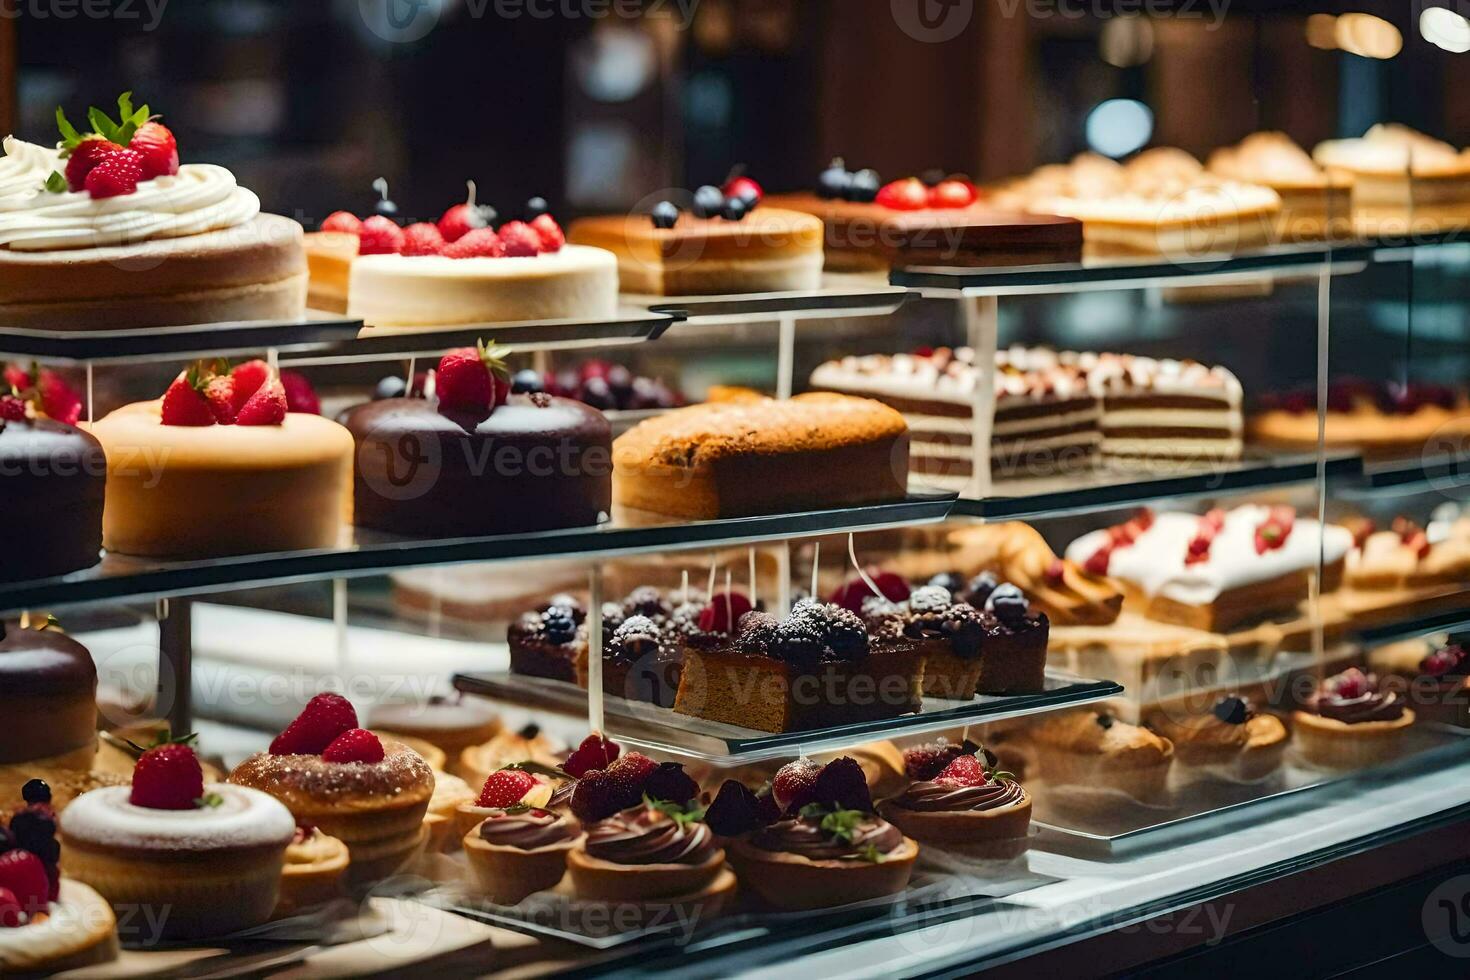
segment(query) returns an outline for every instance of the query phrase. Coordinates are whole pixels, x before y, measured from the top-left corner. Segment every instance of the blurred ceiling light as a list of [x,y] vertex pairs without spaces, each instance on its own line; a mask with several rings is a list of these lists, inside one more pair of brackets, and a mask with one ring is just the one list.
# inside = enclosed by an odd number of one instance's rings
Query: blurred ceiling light
[[652,82],[657,72],[657,54],[653,41],[637,29],[608,23],[599,26],[587,43],[578,48],[573,57],[575,74],[583,91],[594,100],[606,103],[630,102]]
[[1331,14],[1320,13],[1310,15],[1306,22],[1306,41],[1312,47],[1324,50],[1335,50],[1337,46],[1337,17]]
[[1131,99],[1111,99],[1098,104],[1088,115],[1085,126],[1086,141],[1091,149],[1108,157],[1121,158],[1145,146],[1153,135],[1154,117],[1152,112],[1144,103]]
[[1348,13],[1337,18],[1336,27],[1337,46],[1346,52],[1363,57],[1387,61],[1399,54],[1403,45],[1402,35],[1398,28],[1387,21],[1373,15],[1360,13]]
[[1099,39],[1100,56],[1107,64],[1121,68],[1132,67],[1146,63],[1153,53],[1154,41],[1154,30],[1151,21],[1136,15],[1126,15],[1112,18],[1105,23]]
[[1429,7],[1420,14],[1419,25],[1421,37],[1444,50],[1454,53],[1462,53],[1470,51],[1470,20],[1454,11],[1444,7]]

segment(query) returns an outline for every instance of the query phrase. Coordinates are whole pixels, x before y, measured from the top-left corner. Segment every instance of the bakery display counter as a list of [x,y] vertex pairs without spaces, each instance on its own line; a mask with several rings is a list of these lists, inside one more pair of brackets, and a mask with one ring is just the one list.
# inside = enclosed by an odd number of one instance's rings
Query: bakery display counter
[[750,322],[754,320],[791,318],[802,321],[848,317],[886,315],[897,311],[910,297],[906,288],[886,284],[881,276],[855,276],[829,275],[824,277],[821,287],[816,290],[683,296],[642,296],[625,293],[620,298],[625,304],[660,312],[678,314],[692,326]]

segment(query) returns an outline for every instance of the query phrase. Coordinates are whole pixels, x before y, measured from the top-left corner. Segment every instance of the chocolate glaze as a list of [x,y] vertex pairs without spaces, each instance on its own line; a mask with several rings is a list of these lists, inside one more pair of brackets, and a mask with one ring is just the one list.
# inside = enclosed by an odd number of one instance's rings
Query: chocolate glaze
[[592,525],[611,505],[611,431],[601,413],[579,402],[541,395],[515,395],[487,416],[440,409],[425,399],[386,399],[355,407],[340,419],[352,433],[357,447],[354,468],[354,517],[356,525],[395,533],[424,536],[476,536]]
[[577,836],[577,831],[567,819],[546,809],[533,809],[523,812],[510,813],[501,808],[491,812],[478,829],[480,838],[489,844],[529,850],[545,847],[571,840]]
[[916,781],[891,801],[895,806],[919,812],[987,811],[1018,804],[1026,798],[1025,791],[1014,781],[993,779],[980,786],[969,786],[936,781]]
[[50,577],[90,567],[99,563],[102,543],[102,514],[106,475],[105,456],[99,443],[91,434],[49,419],[0,422],[0,497],[6,508],[0,527],[0,582]]
[[14,620],[1,623],[4,635],[0,640],[0,698],[19,697],[42,697],[94,692],[96,684],[95,664],[86,648],[68,635],[52,630],[21,629]]

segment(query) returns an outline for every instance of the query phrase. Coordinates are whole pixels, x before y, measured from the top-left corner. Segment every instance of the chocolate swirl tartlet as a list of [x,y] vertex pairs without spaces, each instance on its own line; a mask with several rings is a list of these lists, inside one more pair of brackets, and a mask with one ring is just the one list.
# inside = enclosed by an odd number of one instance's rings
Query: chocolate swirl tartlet
[[683,812],[676,804],[644,804],[587,825],[585,839],[568,853],[567,862],[573,888],[578,898],[615,903],[700,903],[706,912],[719,908],[734,888],[734,878],[725,870],[725,851],[718,847],[701,811]]
[[1304,759],[1313,764],[1329,768],[1357,768],[1389,761],[1401,752],[1404,732],[1415,722],[1415,712],[1407,706],[1403,697],[1381,685],[1377,676],[1351,668],[1323,681],[1317,690],[1292,717],[1298,747]]
[[487,816],[464,840],[464,849],[481,894],[495,904],[515,905],[534,893],[554,887],[562,878],[566,869],[567,854],[583,839],[580,830],[571,819],[549,810],[535,807],[513,807],[487,811]]

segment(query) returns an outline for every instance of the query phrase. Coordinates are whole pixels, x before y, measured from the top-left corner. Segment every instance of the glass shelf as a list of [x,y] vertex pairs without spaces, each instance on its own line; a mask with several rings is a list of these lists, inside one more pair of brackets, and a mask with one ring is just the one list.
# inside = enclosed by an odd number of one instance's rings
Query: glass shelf
[[1470,591],[1457,596],[1462,607],[1427,614],[1364,628],[1355,632],[1354,636],[1359,643],[1368,646],[1376,646],[1404,640],[1420,638],[1433,633],[1458,631],[1470,628]]
[[623,295],[622,302],[644,309],[677,315],[694,325],[708,325],[787,317],[803,320],[892,314],[913,296],[907,289],[886,283],[881,277],[843,276],[826,275],[820,289],[794,291],[673,297]]
[[1444,452],[1433,452],[1395,459],[1365,462],[1364,467],[1364,482],[1367,490],[1407,492],[1420,488],[1426,490],[1445,489],[1470,485],[1470,453],[1447,451],[1451,448],[1446,443]]
[[313,580],[369,576],[407,567],[559,558],[588,559],[645,553],[703,549],[836,533],[859,532],[940,522],[948,515],[956,496],[950,492],[911,492],[904,500],[857,507],[680,523],[644,523],[621,516],[592,527],[475,538],[413,539],[352,528],[339,548],[236,556],[202,561],[160,561],[110,554],[92,569],[44,580],[0,583],[0,613],[54,608],[104,600],[135,600],[210,593]]
[[361,320],[326,317],[290,321],[247,321],[127,330],[90,331],[78,330],[37,330],[0,327],[0,358],[41,358],[50,362],[75,364],[142,362],[210,356],[233,356],[273,349],[284,352],[310,351],[351,342],[362,328]]
[[[781,733],[767,733],[699,719],[650,704],[613,696],[603,696],[605,724],[610,737],[645,749],[722,766],[789,758],[797,754],[837,750],[880,739],[915,735],[1042,713],[1103,700],[1123,694],[1123,688],[1114,682],[1087,680],[1048,670],[1046,691],[1036,694],[982,695],[968,702],[924,697],[921,711],[888,719],[861,722],[828,729]],[[526,707],[575,716],[586,716],[588,691],[572,683],[498,671],[455,675],[454,685],[460,691]]]

